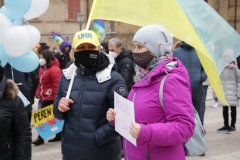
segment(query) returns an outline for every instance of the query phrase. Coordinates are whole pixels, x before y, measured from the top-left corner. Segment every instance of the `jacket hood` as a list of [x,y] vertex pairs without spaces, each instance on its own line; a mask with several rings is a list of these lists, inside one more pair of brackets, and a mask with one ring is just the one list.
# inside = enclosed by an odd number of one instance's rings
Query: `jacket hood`
[[171,60],[167,60],[163,62],[158,65],[153,69],[146,75],[145,76],[142,81],[135,83],[134,87],[139,87],[146,86],[150,85],[152,80],[155,79],[161,80],[161,76],[162,77],[168,73],[174,73],[180,75],[182,77],[183,77],[188,80],[189,84],[190,82],[190,81],[188,73],[186,69],[180,60],[175,57]]
[[57,58],[54,58],[53,62],[52,60],[52,66],[55,66],[60,67],[60,66],[59,62]]
[[181,48],[189,49],[193,49],[193,47],[184,42],[181,42],[180,45]]
[[127,50],[123,48],[121,53],[117,56],[116,61],[126,57],[128,57],[133,60],[132,53],[130,50]]
[[8,80],[4,77],[0,83],[0,98],[5,99],[9,99],[9,100],[13,99],[17,96],[19,89],[15,83],[10,79],[8,79]]
[[63,41],[61,45],[60,44],[60,49],[63,54],[64,52],[64,48],[67,46],[69,46],[69,50],[68,53],[71,49],[71,43],[67,41]]

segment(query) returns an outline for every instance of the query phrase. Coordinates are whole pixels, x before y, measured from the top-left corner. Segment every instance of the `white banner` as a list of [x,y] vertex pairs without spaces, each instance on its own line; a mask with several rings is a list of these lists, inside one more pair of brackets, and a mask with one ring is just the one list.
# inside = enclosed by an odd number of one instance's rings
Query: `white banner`
[[134,107],[134,103],[124,98],[120,95],[118,93],[114,92],[114,108],[116,112],[115,121],[115,130],[125,138],[129,141],[136,146],[136,139],[134,139],[131,135],[129,131],[130,131],[130,127],[132,122],[135,122],[135,116]]

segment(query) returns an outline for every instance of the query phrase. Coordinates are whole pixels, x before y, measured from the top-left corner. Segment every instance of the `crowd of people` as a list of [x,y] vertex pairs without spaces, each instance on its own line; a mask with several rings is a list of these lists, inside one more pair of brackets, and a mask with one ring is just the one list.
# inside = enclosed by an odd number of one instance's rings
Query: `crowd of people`
[[[44,139],[39,135],[36,140],[32,141],[31,126],[30,128],[32,107],[35,98],[38,98],[38,109],[43,108],[49,105],[54,104],[53,112],[56,118],[65,122],[61,132],[47,142],[62,141],[62,160],[96,160],[119,160],[123,157],[129,160],[151,160],[168,159],[185,160],[185,154],[183,144],[192,136],[195,127],[193,107],[197,110],[201,121],[204,126],[205,105],[207,90],[210,83],[193,46],[181,41],[173,45],[173,37],[162,25],[149,25],[141,28],[134,34],[133,41],[135,47],[133,51],[123,48],[123,42],[118,38],[113,38],[100,44],[95,33],[90,30],[81,30],[74,35],[72,43],[68,42],[59,45],[60,50],[53,48],[52,52],[46,44],[38,48],[36,52],[39,56],[39,66],[36,70],[29,73],[24,73],[15,69],[8,63],[5,67],[0,66],[0,123],[0,129],[4,132],[0,132],[0,159],[18,159],[31,160],[31,143],[36,146],[44,144]],[[215,93],[213,96],[219,106],[223,106],[223,113],[224,126],[216,130],[217,132],[232,133],[236,131],[236,120],[238,101],[240,97],[240,71],[232,49],[226,49],[222,54],[222,58],[218,63],[227,64],[220,76],[226,98],[231,110],[231,122],[229,126],[229,106],[218,101]],[[135,120],[128,130],[137,143],[137,147],[115,131],[115,117],[117,113],[114,109],[114,91],[134,103]],[[164,85],[164,110],[162,109],[159,97],[159,89],[161,80],[167,74],[169,74]],[[17,95],[20,90],[30,103],[25,107]],[[76,71],[75,77],[64,75],[63,71],[70,73]],[[67,97],[68,89],[71,82],[74,78],[69,97]]]

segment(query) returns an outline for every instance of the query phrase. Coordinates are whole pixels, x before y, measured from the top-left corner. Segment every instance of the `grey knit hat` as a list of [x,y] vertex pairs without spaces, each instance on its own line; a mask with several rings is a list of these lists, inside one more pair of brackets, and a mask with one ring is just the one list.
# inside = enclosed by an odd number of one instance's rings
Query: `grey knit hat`
[[134,36],[133,41],[136,41],[142,44],[143,45],[152,53],[157,57],[159,57],[165,55],[165,53],[171,52],[173,43],[173,37],[164,27],[160,25],[154,24],[155,25],[151,25],[145,26],[139,29]]

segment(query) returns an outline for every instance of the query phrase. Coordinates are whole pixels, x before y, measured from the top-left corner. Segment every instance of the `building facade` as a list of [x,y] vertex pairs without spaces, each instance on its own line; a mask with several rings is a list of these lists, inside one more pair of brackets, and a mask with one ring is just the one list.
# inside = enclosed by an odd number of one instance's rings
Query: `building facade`
[[[48,10],[41,16],[33,20],[29,21],[29,24],[34,26],[40,31],[41,35],[41,43],[47,43],[51,48],[59,46],[55,41],[51,35],[52,32],[59,33],[70,41],[72,40],[74,33],[80,30],[80,25],[77,21],[76,16],[77,12],[80,11],[84,14],[84,21],[81,25],[82,30],[86,27],[86,25],[91,8],[93,0],[50,0],[50,4]],[[210,5],[234,28],[240,33],[240,0],[207,0]],[[123,46],[129,49],[133,49],[133,45],[132,40],[134,34],[140,27],[118,22],[106,22],[107,30],[107,35],[105,41],[109,40],[112,37],[116,37],[120,38],[123,42]],[[0,6],[4,6],[4,0],[0,0]]]

